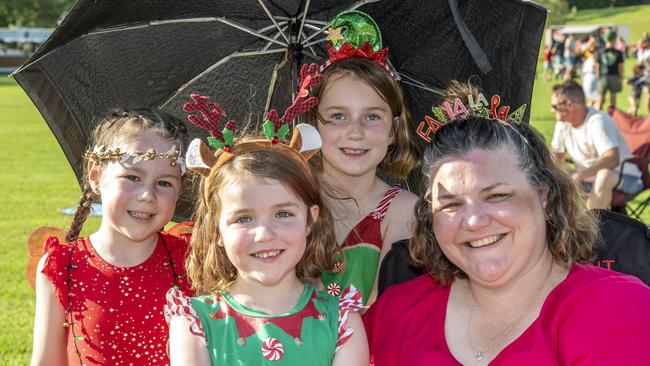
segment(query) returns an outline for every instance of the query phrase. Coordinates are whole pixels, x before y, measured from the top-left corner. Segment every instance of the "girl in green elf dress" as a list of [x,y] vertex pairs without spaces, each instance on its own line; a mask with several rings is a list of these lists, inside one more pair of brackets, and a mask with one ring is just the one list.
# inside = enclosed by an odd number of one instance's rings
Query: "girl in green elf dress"
[[[203,296],[189,298],[175,288],[168,292],[165,313],[170,323],[170,360],[175,365],[368,365],[367,341],[358,311],[361,307],[361,294],[353,287],[346,288],[336,295],[315,289],[313,285],[324,271],[332,268],[338,247],[334,238],[332,216],[322,202],[318,185],[306,160],[320,148],[320,137],[314,126],[298,125],[294,131],[290,145],[282,144],[269,126],[269,139],[245,139],[235,144],[228,140],[229,133],[213,133],[213,137],[223,141],[216,146],[224,148],[215,153],[199,140],[195,140],[188,151],[188,168],[202,175],[198,208],[190,253],[186,264],[188,275],[197,293]],[[198,104],[202,100],[193,95]]]

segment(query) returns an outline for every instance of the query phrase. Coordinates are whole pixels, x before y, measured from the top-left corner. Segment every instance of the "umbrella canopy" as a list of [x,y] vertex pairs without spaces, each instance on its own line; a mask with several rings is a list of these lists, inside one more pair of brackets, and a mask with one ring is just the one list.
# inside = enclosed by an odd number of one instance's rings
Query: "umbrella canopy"
[[[191,2],[176,0],[78,0],[67,16],[46,42],[14,75],[42,114],[61,145],[78,178],[82,176],[81,159],[97,117],[116,107],[140,106],[159,107],[180,118],[185,118],[181,108],[192,92],[212,95],[232,118],[259,123],[270,108],[284,109],[289,105],[298,82],[297,72],[301,63],[319,62],[327,55],[325,41],[330,21],[342,10],[357,9],[370,14],[381,28],[384,44],[391,49],[388,58],[403,86],[414,131],[418,123],[440,97],[439,93],[451,79],[466,80],[476,74],[486,94],[498,94],[510,105],[530,104],[538,51],[546,14],[545,9],[528,1],[516,0],[493,1],[421,0],[310,1],[306,0],[195,0]],[[188,218],[191,210],[191,199],[186,191],[177,208],[176,220]],[[204,132],[190,125],[192,136],[205,136]]]

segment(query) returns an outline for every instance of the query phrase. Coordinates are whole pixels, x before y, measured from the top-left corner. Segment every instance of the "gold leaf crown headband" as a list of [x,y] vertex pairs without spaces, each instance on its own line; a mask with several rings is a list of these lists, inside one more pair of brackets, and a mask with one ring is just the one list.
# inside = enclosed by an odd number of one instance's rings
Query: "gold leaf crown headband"
[[[209,96],[203,96],[196,94],[190,94],[194,102],[186,103],[183,108],[187,112],[199,112],[203,117],[189,113],[188,118],[192,123],[209,131],[211,135],[208,139],[209,147],[200,139],[194,139],[191,143],[186,154],[187,163],[189,169],[203,176],[208,176],[212,170],[218,169],[237,156],[253,151],[272,150],[298,161],[306,171],[311,171],[307,161],[319,150],[322,144],[319,133],[314,126],[306,124],[298,124],[294,129],[289,145],[280,142],[289,132],[288,123],[302,113],[306,112],[316,106],[318,102],[317,97],[310,97],[309,88],[323,79],[316,64],[302,66],[300,71],[301,77],[300,87],[295,100],[285,111],[281,118],[274,108],[268,112],[262,127],[266,139],[256,139],[235,144],[235,136],[236,120],[228,120],[223,131],[219,131],[219,122],[226,114],[216,101],[209,102]],[[217,150],[223,150],[220,154]]]
[[132,157],[132,163],[136,164],[141,162],[158,158],[168,159],[171,166],[179,166],[181,169],[181,175],[185,174],[187,170],[186,164],[179,147],[174,144],[167,152],[159,152],[154,149],[149,149],[145,151],[141,151],[129,150],[128,145],[121,145],[113,147],[106,147],[102,145],[98,146],[96,145],[93,149],[85,152],[83,156],[84,158],[100,162],[108,161],[115,162],[125,162]]
[[431,142],[430,134],[435,134],[441,127],[449,123],[472,116],[478,116],[494,120],[505,124],[512,123],[521,123],[527,106],[525,103],[511,113],[510,111],[511,107],[507,105],[500,106],[501,100],[500,95],[493,95],[488,102],[483,93],[479,93],[476,102],[472,95],[468,95],[469,110],[464,104],[460,98],[455,98],[453,106],[447,101],[443,101],[442,107],[433,107],[432,110],[433,117],[429,116],[425,116],[425,121],[420,122],[416,131],[417,135],[427,142]]

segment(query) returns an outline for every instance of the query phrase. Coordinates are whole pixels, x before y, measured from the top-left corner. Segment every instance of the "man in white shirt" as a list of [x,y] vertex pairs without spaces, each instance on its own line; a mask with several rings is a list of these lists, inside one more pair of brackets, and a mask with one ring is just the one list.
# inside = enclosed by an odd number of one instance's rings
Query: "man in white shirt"
[[623,138],[615,123],[608,114],[586,106],[582,87],[573,80],[568,80],[562,84],[554,86],[551,101],[551,106],[557,119],[551,145],[556,159],[563,163],[566,153],[576,165],[576,169],[573,173],[574,180],[590,192],[587,204],[587,208],[608,208],[611,203],[612,191],[616,188],[627,193],[638,193],[642,188],[641,173],[635,164],[624,164],[623,178],[617,187],[621,163],[631,156],[628,145]]

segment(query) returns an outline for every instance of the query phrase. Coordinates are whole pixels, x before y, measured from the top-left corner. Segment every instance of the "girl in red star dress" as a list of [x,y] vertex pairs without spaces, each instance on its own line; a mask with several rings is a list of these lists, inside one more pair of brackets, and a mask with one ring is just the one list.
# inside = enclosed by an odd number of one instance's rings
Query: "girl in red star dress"
[[[168,329],[163,314],[166,290],[175,285],[182,291],[190,291],[184,275],[183,260],[188,247],[186,239],[159,232],[172,217],[181,188],[185,165],[182,157],[186,144],[186,129],[180,122],[160,111],[140,109],[132,112],[121,112],[102,121],[94,131],[91,148],[85,155],[86,160],[83,194],[64,244],[53,238],[48,239],[43,257],[39,263],[36,281],[36,308],[32,365],[169,365],[166,349]],[[94,200],[102,201],[103,216],[100,228],[86,238],[77,238]]]

